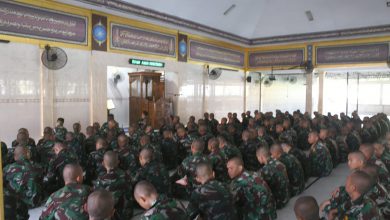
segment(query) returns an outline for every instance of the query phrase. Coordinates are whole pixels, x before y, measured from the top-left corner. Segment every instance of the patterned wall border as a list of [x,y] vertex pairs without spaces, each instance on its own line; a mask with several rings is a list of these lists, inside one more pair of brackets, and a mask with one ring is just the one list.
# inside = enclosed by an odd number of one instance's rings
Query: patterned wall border
[[244,44],[252,46],[259,45],[274,44],[303,41],[324,39],[363,36],[375,34],[381,34],[390,33],[390,24],[386,25],[367,27],[356,28],[332,31],[317,32],[300,34],[277,36],[262,38],[249,39],[217,29],[191,21],[139,6],[129,3],[116,0],[79,0],[89,4],[103,6],[110,9],[133,14],[155,20],[176,25],[180,27],[187,28],[209,34],[218,37]]
[[90,101],[89,98],[57,98],[56,97],[55,102],[59,103],[70,102],[88,102]]
[[[28,98],[24,98],[26,99],[0,99],[0,103],[4,104],[7,103],[40,103],[40,99]],[[53,101],[58,103],[71,102],[88,102],[90,101],[89,98],[57,98]]]

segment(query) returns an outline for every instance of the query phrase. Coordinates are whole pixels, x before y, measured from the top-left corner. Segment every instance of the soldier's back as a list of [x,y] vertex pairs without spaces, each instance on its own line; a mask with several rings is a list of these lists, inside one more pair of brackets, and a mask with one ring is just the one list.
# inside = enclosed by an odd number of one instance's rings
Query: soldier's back
[[285,165],[287,172],[288,177],[289,179],[291,196],[294,196],[299,194],[304,191],[305,183],[305,177],[303,168],[301,164],[295,156],[291,154],[285,153],[283,153],[280,158],[280,161]]
[[189,219],[184,210],[183,207],[180,206],[177,201],[167,197],[164,195],[159,195],[159,197],[153,207],[146,211],[142,217],[140,218],[143,220],[185,220]]
[[213,152],[208,155],[208,158],[210,162],[215,173],[215,178],[220,181],[224,182],[228,181],[228,176],[226,164],[225,159],[224,159],[222,154],[218,151],[219,152]]
[[145,180],[151,183],[155,186],[158,193],[161,193],[169,195],[170,191],[170,187],[169,174],[167,170],[163,164],[158,162],[159,161],[151,161],[139,169],[135,177],[135,182],[139,182],[140,181]]

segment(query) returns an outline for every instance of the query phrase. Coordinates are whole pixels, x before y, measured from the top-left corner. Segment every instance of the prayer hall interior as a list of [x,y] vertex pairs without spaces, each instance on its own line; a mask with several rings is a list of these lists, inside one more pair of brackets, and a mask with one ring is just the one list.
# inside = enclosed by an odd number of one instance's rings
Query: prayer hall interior
[[128,220],[132,219],[155,220],[276,220],[317,220],[321,219],[380,220],[390,219],[390,82],[390,0],[164,0],[0,0],[0,206],[0,220]]

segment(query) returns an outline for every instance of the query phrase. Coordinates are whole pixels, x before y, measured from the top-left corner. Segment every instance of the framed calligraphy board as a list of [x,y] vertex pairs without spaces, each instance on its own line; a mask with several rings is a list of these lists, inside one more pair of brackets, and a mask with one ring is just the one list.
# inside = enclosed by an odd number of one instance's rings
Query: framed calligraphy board
[[111,23],[111,36],[110,47],[113,49],[138,52],[158,55],[162,55],[172,57],[176,57],[176,35],[163,33],[141,29],[135,27],[113,23]]
[[249,68],[269,67],[276,66],[297,66],[301,65],[304,61],[304,49],[291,49],[293,50],[273,51],[259,51],[249,52]]
[[389,43],[374,43],[376,44],[356,45],[330,46],[320,47],[316,47],[316,64],[347,64],[362,63],[385,62],[388,60],[389,54]]
[[191,60],[217,63],[226,65],[238,67],[242,68],[244,65],[245,53],[240,51],[229,49],[193,40],[189,40],[189,57]]
[[69,43],[87,45],[88,43],[88,19],[87,17],[51,10],[14,2],[8,2],[0,1],[0,34],[2,34],[32,38],[48,40]]

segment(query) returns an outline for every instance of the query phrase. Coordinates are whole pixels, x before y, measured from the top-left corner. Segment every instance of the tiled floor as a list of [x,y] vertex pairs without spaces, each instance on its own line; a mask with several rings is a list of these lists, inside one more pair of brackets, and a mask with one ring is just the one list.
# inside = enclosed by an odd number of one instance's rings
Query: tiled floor
[[[337,187],[344,184],[347,176],[349,172],[347,164],[343,164],[334,169],[331,175],[325,178],[320,179],[314,183],[300,195],[296,197],[291,198],[287,206],[277,212],[278,219],[283,220],[290,220],[295,219],[293,208],[295,202],[298,197],[304,195],[311,195],[316,198],[318,203],[320,203],[326,199],[330,197],[330,192]],[[43,208],[37,208],[29,211],[30,216],[30,220],[35,220],[39,219],[39,216]],[[140,219],[140,214],[142,214],[142,210],[135,210],[134,214],[139,214],[132,219],[136,220]],[[316,178],[310,178],[307,184],[308,185],[313,182]]]

